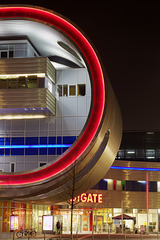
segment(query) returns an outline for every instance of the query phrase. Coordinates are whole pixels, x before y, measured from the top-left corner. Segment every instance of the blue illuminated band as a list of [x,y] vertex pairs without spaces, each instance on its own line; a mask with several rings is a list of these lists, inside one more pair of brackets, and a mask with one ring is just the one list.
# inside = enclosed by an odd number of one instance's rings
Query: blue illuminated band
[[22,148],[24,149],[29,148],[68,148],[72,145],[70,144],[44,144],[40,145],[0,145],[0,149],[17,149]]
[[126,170],[131,170],[146,171],[160,171],[160,168],[146,168],[134,167],[130,167],[116,166],[111,166],[110,169]]

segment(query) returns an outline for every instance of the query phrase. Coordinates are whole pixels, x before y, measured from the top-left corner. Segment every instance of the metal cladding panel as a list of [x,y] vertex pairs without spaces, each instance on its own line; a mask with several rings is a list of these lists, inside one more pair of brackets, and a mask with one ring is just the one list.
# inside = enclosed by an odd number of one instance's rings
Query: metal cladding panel
[[[96,190],[90,190],[89,193],[102,194],[103,196],[103,202],[98,205],[98,207],[103,208],[120,208],[122,207],[121,202],[122,199],[123,201],[123,209],[146,209],[146,193],[144,192],[136,192],[124,191],[104,190],[100,190],[102,191]],[[160,193],[154,192],[149,192],[149,208],[152,209],[159,209],[160,195]],[[81,207],[85,206],[87,208],[93,207],[93,203],[84,203],[86,204],[81,203]]]
[[[136,169],[138,170],[122,169],[110,169],[105,176],[105,178],[109,179],[120,180],[128,180],[141,181],[145,181],[146,179],[146,172],[148,172],[149,176],[149,181],[160,181],[160,166],[158,162],[150,162],[130,161],[116,160],[113,165],[114,166],[130,168],[134,167],[134,169],[138,168]],[[145,170],[140,170],[140,169],[144,169]],[[146,170],[149,169],[149,171]],[[158,169],[157,170],[157,171],[154,170]],[[153,168],[153,172],[152,170]]]
[[89,115],[85,125],[80,135],[70,148],[58,158],[56,162],[42,168],[27,172],[10,174],[1,173],[0,178],[1,183],[0,194],[0,199],[13,199],[36,202],[48,202],[46,203],[61,202],[71,198],[69,189],[73,189],[73,183],[74,181],[75,190],[74,195],[78,195],[94,186],[100,179],[102,179],[112,164],[115,158],[120,145],[122,132],[122,121],[119,106],[109,81],[107,77],[102,70],[99,60],[94,50],[84,35],[70,23],[68,21],[49,11],[40,9],[36,9],[33,7],[12,7],[8,8],[0,8],[2,18],[31,19],[34,21],[40,21],[41,23],[48,24],[54,28],[58,29],[64,33],[80,51],[87,65],[88,71],[89,70],[92,89],[92,101]]
[[13,108],[21,108],[19,109],[26,108],[48,108],[55,116],[55,97],[50,93],[48,89],[42,88],[35,88],[31,89],[27,88],[22,88],[18,89],[1,89],[0,92],[0,108],[2,109]]
[[55,69],[47,57],[35,57],[33,58],[16,58],[4,59],[0,59],[0,75],[4,75],[23,74],[38,74],[43,73],[49,76],[55,84],[55,78],[56,80],[55,73]]

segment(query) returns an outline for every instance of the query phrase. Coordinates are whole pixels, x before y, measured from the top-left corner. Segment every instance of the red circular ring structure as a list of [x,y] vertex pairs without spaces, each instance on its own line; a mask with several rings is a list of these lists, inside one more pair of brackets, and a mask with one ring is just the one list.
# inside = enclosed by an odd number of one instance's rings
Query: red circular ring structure
[[28,184],[38,182],[49,178],[59,173],[65,169],[73,163],[76,159],[82,155],[93,139],[97,131],[101,121],[103,115],[105,102],[105,87],[104,78],[101,66],[97,56],[91,45],[81,32],[70,23],[66,20],[59,16],[54,13],[41,9],[30,7],[13,7],[15,6],[8,7],[0,7],[0,19],[24,19],[36,21],[39,21],[45,24],[48,24],[60,30],[73,40],[74,42],[82,52],[86,60],[90,70],[92,78],[93,84],[93,106],[91,114],[86,128],[80,139],[77,142],[70,151],[56,162],[49,166],[43,169],[27,173],[13,175],[9,174],[0,175],[0,185],[17,185]]

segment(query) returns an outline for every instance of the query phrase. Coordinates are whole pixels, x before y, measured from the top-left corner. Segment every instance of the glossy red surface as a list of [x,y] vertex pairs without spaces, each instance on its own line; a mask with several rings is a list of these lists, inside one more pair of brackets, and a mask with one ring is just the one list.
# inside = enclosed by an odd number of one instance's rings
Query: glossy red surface
[[103,73],[97,55],[88,41],[81,32],[70,23],[56,14],[49,12],[45,10],[28,7],[0,7],[0,19],[26,19],[35,21],[39,21],[45,24],[46,23],[61,30],[73,40],[82,52],[87,62],[91,72],[93,84],[93,97],[94,95],[93,103],[93,107],[91,115],[87,126],[83,134],[75,146],[64,156],[59,160],[53,164],[41,170],[28,173],[12,175],[10,174],[0,175],[0,185],[16,185],[27,184],[37,182],[48,178],[57,174],[62,171],[75,161],[78,157],[82,155],[85,150],[89,145],[94,137],[101,121],[104,109],[105,99],[105,90]]

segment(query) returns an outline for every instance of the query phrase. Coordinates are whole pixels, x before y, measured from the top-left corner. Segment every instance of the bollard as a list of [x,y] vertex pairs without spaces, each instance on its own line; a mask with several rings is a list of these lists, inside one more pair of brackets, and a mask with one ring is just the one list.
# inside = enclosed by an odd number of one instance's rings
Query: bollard
[[13,231],[13,240],[15,239],[14,236],[15,236],[14,229]]

